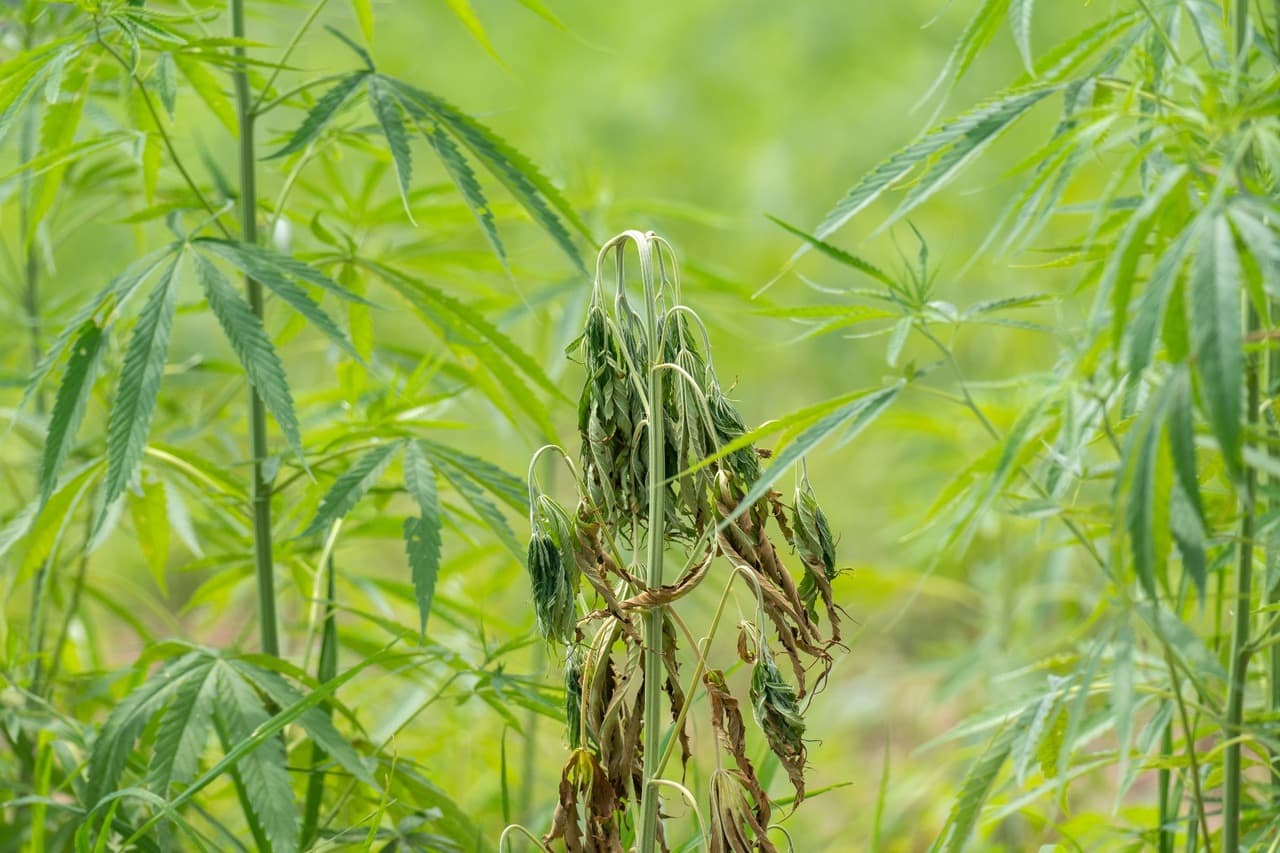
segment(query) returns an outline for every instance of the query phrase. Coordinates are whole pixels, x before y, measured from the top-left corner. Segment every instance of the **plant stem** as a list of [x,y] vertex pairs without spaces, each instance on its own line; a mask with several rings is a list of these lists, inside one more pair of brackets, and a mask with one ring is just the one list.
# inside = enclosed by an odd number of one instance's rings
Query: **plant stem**
[[[20,214],[19,233],[23,258],[23,300],[28,330],[30,355],[33,368],[39,364],[42,353],[40,341],[39,270],[31,219],[31,173],[24,170],[20,184]],[[36,142],[36,125],[32,112],[24,115],[21,132],[19,161],[24,165],[32,159]],[[35,23],[29,8],[23,36],[23,51],[30,51],[35,45]],[[35,411],[42,416],[45,410],[43,390],[37,390],[34,399]]]
[[[317,666],[317,681],[322,684],[337,676],[337,647],[335,602],[335,570],[332,557],[325,561],[326,583],[326,596],[323,608],[320,651]],[[325,773],[322,766],[329,756],[318,743],[313,742],[300,840],[300,849],[308,849],[316,837],[325,784]],[[327,717],[332,717],[332,706],[327,702],[321,704],[319,711]]]
[[[266,479],[264,467],[268,451],[265,407],[257,390],[250,384],[249,418],[252,465],[252,499],[255,567],[257,580],[259,627],[262,652],[274,656],[279,655],[271,522],[271,483]],[[237,65],[233,75],[238,123],[241,239],[245,244],[256,245],[257,239],[254,125],[247,74],[244,65]],[[259,282],[246,275],[245,284],[247,298],[254,313],[260,320],[264,314],[263,292]],[[239,40],[245,39],[244,0],[230,0],[232,35]],[[233,52],[238,59],[246,56],[244,48],[239,42]]]
[[1173,691],[1187,746],[1188,774],[1190,778],[1193,802],[1195,809],[1195,817],[1201,829],[1206,851],[1212,852],[1209,829],[1200,779],[1200,773],[1195,744],[1195,727],[1190,719],[1182,692],[1181,682],[1171,653],[1166,644],[1165,657],[1170,674]]
[[[135,85],[173,164],[194,196],[211,216],[214,225],[227,237],[231,236],[226,226],[221,220],[219,211],[202,191],[190,171],[186,167],[178,153],[172,138],[166,130],[159,111],[144,81],[126,58],[122,55],[105,40],[95,19],[95,33],[98,42],[126,72],[131,81]],[[243,55],[243,48],[235,48],[237,55]]]
[[1235,50],[1238,58],[1245,52],[1247,40],[1249,9],[1249,0],[1235,0],[1234,21]]
[[[1277,640],[1277,624],[1274,618],[1259,641],[1267,643],[1268,677],[1268,709],[1273,719],[1280,713],[1280,644]],[[1264,567],[1264,601],[1270,612],[1277,612],[1272,608],[1280,608],[1280,586],[1275,575],[1280,567],[1280,554],[1277,550],[1274,531],[1266,536],[1266,555]],[[1280,349],[1267,342],[1266,395],[1269,400],[1274,397],[1276,384],[1280,379]],[[1273,785],[1280,785],[1280,750],[1268,747]],[[1274,439],[1277,435],[1275,411],[1268,408],[1270,424],[1269,435]],[[1273,322],[1280,310],[1280,303],[1273,302],[1271,308]],[[1280,457],[1280,450],[1272,443],[1269,452],[1273,459]],[[1280,788],[1273,796],[1273,802],[1280,802]],[[1276,477],[1270,477],[1272,485],[1276,485]]]
[[[1239,847],[1242,776],[1240,736],[1250,653],[1250,624],[1256,500],[1256,471],[1247,465],[1244,474],[1236,591],[1233,601],[1234,616],[1224,736],[1228,741],[1224,762],[1223,827],[1223,853],[1235,853]],[[1255,353],[1246,353],[1246,418],[1250,435],[1256,431],[1259,412],[1259,363]],[[1248,328],[1250,332],[1257,331],[1260,320],[1251,306],[1248,310]]]
[[[1158,770],[1158,823],[1157,828],[1159,853],[1174,853],[1174,832],[1170,825],[1172,819],[1176,817],[1176,808],[1171,816],[1171,810],[1174,805],[1171,801],[1171,772],[1165,765]],[[1173,723],[1171,719],[1166,725],[1161,737],[1161,755],[1166,757],[1173,755]]]
[[[656,295],[647,281],[645,292],[650,364],[648,368],[648,492],[647,585],[654,590],[662,584],[665,531],[665,419],[663,386],[664,373],[656,366],[662,362],[657,315]],[[659,799],[658,786],[654,783],[660,758],[662,729],[660,725],[663,669],[664,617],[663,607],[652,607],[645,612],[643,625],[644,711],[644,735],[641,804],[641,822],[638,828],[637,853],[653,853],[657,848]],[[648,243],[642,251],[652,251],[652,243]]]

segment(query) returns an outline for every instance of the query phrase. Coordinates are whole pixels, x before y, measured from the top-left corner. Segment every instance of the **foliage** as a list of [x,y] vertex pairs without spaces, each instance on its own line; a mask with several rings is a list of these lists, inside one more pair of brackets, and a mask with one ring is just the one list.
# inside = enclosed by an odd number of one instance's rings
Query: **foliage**
[[[993,442],[940,495],[927,522],[950,559],[967,553],[991,513],[1035,520],[1062,533],[1040,560],[1063,559],[1075,581],[1092,590],[1077,615],[1048,611],[1047,619],[1083,619],[1088,630],[1073,631],[1010,679],[1025,695],[963,728],[961,734],[989,736],[937,838],[937,849],[962,849],[976,832],[1020,813],[1044,822],[1044,837],[1087,849],[1145,842],[1161,850],[1254,847],[1274,840],[1277,824],[1275,779],[1248,766],[1274,767],[1276,693],[1275,598],[1274,427],[1270,412],[1280,358],[1272,344],[1280,257],[1276,176],[1280,174],[1277,22],[1242,3],[1132,3],[1033,58],[1027,38],[1032,4],[987,0],[966,28],[933,90],[953,88],[1007,18],[1028,72],[1014,84],[887,158],[851,188],[811,235],[783,224],[804,241],[796,256],[812,250],[880,286],[846,291],[853,300],[820,312],[794,312],[822,335],[868,325],[889,336],[887,362],[897,364],[911,337],[921,337],[942,360],[905,366],[906,387],[953,401],[977,420]],[[1022,156],[1017,187],[981,251],[1016,253],[1033,244],[1054,218],[1082,217],[1076,237],[1046,247],[1052,266],[1077,270],[1077,284],[1062,297],[1022,294],[959,308],[943,300],[922,237],[918,260],[895,277],[827,240],[889,192],[904,192],[879,229],[901,221],[950,184],[1003,134],[1052,98],[1061,105],[1046,141]],[[954,354],[955,338],[967,328],[994,325],[1054,334],[1059,354],[1051,371],[1013,383],[1035,390],[1003,427],[991,418]],[[1133,800],[1145,775],[1150,821],[1084,822],[1065,813],[1106,766],[1120,781],[1106,807]],[[1048,328],[1006,315],[1050,300],[1089,306],[1076,321]],[[816,428],[833,404],[787,423],[789,433]]]
[[[432,92],[378,71],[371,53],[339,29],[317,33],[325,2],[313,4],[287,43],[270,48],[247,35],[244,2],[225,6],[152,3],[19,4],[4,22],[6,57],[0,69],[0,138],[5,146],[4,204],[20,225],[6,247],[19,275],[31,364],[6,434],[6,472],[17,498],[3,506],[6,602],[29,601],[26,611],[6,605],[3,791],[7,849],[142,849],[254,847],[282,851],[345,843],[471,848],[484,836],[412,758],[401,755],[395,737],[457,682],[507,720],[513,706],[556,717],[551,691],[532,677],[503,671],[520,639],[495,648],[437,590],[452,561],[484,559],[476,528],[515,543],[505,512],[526,509],[518,478],[453,445],[445,412],[470,398],[485,399],[514,426],[546,422],[545,406],[525,382],[555,390],[534,359],[464,297],[434,286],[431,252],[403,238],[441,192],[413,179],[410,131],[422,137],[509,277],[509,258],[482,174],[502,185],[575,266],[581,267],[571,230],[586,229],[555,186],[498,134]],[[66,315],[58,265],[78,251],[76,210],[110,203],[115,239],[131,242],[135,260]],[[415,697],[371,729],[336,693],[356,677]],[[361,70],[333,75],[299,72],[291,59],[311,39],[335,37],[353,51]],[[154,606],[173,611],[160,640],[118,568],[138,547],[155,582]],[[407,349],[386,338],[388,300],[400,299],[435,336]],[[192,131],[211,116],[239,153],[238,169],[228,172]],[[314,174],[331,183],[344,157],[361,160],[364,180],[330,184],[343,206],[306,190]],[[290,114],[294,123],[273,156],[257,156],[258,128]],[[386,571],[370,571],[358,561],[400,538]],[[323,366],[329,380],[299,397],[308,359]],[[459,360],[482,350],[486,372],[472,377]],[[368,3],[353,7],[367,40],[374,20]],[[257,620],[241,614],[244,592],[257,590]],[[211,627],[226,649],[190,645]],[[400,602],[416,611],[417,631],[403,628]],[[244,414],[231,405],[246,384],[251,390]],[[393,464],[402,474],[393,488],[382,483]],[[399,205],[381,201],[388,176]]]

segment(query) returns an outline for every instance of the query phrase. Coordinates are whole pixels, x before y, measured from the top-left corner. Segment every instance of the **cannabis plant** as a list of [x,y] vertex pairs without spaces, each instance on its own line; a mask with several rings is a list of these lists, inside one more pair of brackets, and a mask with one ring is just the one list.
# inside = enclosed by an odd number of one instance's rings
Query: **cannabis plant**
[[[438,95],[382,71],[370,51],[341,28],[320,0],[299,17],[287,42],[272,48],[254,38],[242,0],[215,4],[108,2],[5,4],[0,91],[5,261],[23,299],[7,370],[28,356],[20,402],[6,411],[4,523],[0,537],[6,603],[0,727],[8,746],[0,767],[5,842],[33,849],[297,849],[359,837],[364,844],[454,849],[480,834],[416,759],[397,754],[393,738],[436,702],[454,679],[505,715],[511,702],[554,716],[547,692],[528,677],[502,671],[515,642],[494,650],[446,600],[443,631],[427,623],[448,553],[484,559],[456,533],[483,527],[519,553],[504,512],[527,509],[518,478],[441,440],[448,412],[479,396],[510,425],[549,422],[532,384],[556,392],[543,370],[470,300],[485,269],[509,282],[510,262],[482,175],[504,186],[519,209],[580,269],[573,233],[586,229],[553,184],[496,133]],[[363,672],[406,701],[361,715],[341,703],[336,691]],[[292,62],[299,45],[322,38],[346,58],[330,74],[300,73]],[[432,256],[443,243],[472,261],[458,286],[447,290],[428,278],[458,277]],[[441,183],[426,188],[415,177],[415,142],[434,154]],[[496,261],[476,261],[458,220],[469,220]],[[364,43],[374,36],[371,3],[351,3]],[[83,295],[73,273],[88,255],[95,293]],[[299,398],[297,376],[324,374],[322,391]],[[149,568],[158,592],[140,587],[139,567]],[[384,310],[396,301],[408,306],[410,321]],[[190,634],[218,638],[222,649],[191,642]],[[394,486],[381,485],[393,464],[403,473]],[[483,36],[466,3],[453,6]]]
[[[747,752],[747,735],[739,700],[730,689],[726,671],[712,666],[710,648],[736,580],[743,580],[755,615],[739,624],[738,657],[751,671],[745,691],[756,723],[794,788],[794,804],[804,799],[807,746],[803,709],[827,677],[840,635],[841,613],[830,588],[837,571],[835,541],[807,476],[801,476],[791,506],[771,487],[796,459],[790,453],[762,466],[769,453],[744,440],[745,426],[714,370],[708,335],[696,311],[683,303],[674,253],[665,239],[630,230],[605,243],[599,255],[583,332],[568,349],[581,363],[586,376],[578,405],[579,452],[576,465],[560,447],[546,446],[531,461],[529,484],[531,536],[527,561],[539,632],[565,653],[567,739],[572,750],[559,783],[559,801],[543,845],[561,840],[566,850],[614,851],[672,849],[660,802],[661,788],[672,788],[701,810],[691,791],[663,775],[678,749],[682,765],[692,758],[688,719],[698,695],[705,690],[719,757],[709,790],[710,823],[700,827],[700,839],[716,851],[772,851],[773,804]],[[723,591],[704,639],[696,642],[675,605],[707,582]],[[538,485],[535,463],[544,452],[558,453],[574,472],[577,498],[565,506]],[[696,657],[693,674],[681,682],[681,644]],[[637,249],[639,288],[626,267],[626,249]],[[612,294],[602,278],[610,260],[614,270]]]
[[[1274,6],[1187,0],[1114,4],[1037,57],[1033,50],[1034,2],[984,0],[967,26],[934,90],[951,91],[1006,22],[1028,70],[1007,89],[929,131],[864,175],[811,234],[791,228],[812,249],[876,286],[849,290],[858,304],[830,307],[819,333],[865,326],[888,335],[890,364],[918,342],[920,356],[906,363],[904,389],[957,403],[990,438],[990,450],[970,463],[940,497],[929,523],[939,534],[939,558],[957,559],[975,547],[982,524],[998,524],[1013,537],[1036,536],[1035,518],[1049,540],[1041,556],[1007,583],[1047,582],[1051,561],[1086,593],[1037,610],[1038,631],[1057,640],[1009,676],[996,706],[954,735],[987,742],[962,783],[935,847],[958,851],[987,825],[1011,848],[1057,843],[1076,849],[1263,849],[1280,837],[1280,743],[1274,726],[1280,710],[1280,648],[1276,617],[1280,558],[1274,398],[1280,391],[1280,350],[1275,345],[1280,267],[1280,32]],[[897,275],[831,243],[838,231],[896,192],[901,196],[881,219],[881,230],[905,221],[1028,116],[1050,117],[1048,140],[1021,158],[1006,212],[976,255],[1001,257],[1033,247],[1053,254],[1040,268],[1075,270],[1076,282],[1059,299],[1058,330],[1001,313],[1037,308],[1055,297],[1026,291],[962,309],[948,301],[926,255]],[[1046,375],[1005,374],[1003,387],[1036,389],[1012,415],[989,415],[999,402],[966,379],[953,345],[970,327],[995,325],[1054,333],[1058,361]]]

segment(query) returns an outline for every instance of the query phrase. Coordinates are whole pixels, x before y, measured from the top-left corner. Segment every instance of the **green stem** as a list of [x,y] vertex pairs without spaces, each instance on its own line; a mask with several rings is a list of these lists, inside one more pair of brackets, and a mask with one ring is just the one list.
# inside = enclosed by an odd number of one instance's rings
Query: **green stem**
[[[325,561],[326,583],[326,594],[322,624],[320,653],[317,665],[317,682],[324,683],[337,676],[337,647],[335,603],[335,572],[332,557]],[[318,743],[313,743],[304,809],[304,816],[300,838],[300,849],[307,850],[316,837],[325,784],[325,774],[322,766],[329,756]],[[326,702],[321,705],[319,710],[327,717],[332,717],[332,706]]]
[[[98,22],[95,19],[95,34],[98,42],[111,57],[123,68],[137,90],[170,157],[170,161],[178,171],[189,189],[200,204],[210,214],[212,223],[227,237],[231,236],[226,226],[220,219],[221,213],[205,195],[179,155],[172,138],[166,130],[159,111],[144,81],[133,67],[131,63],[103,38]],[[243,56],[243,48],[236,48],[236,53]]]
[[[271,504],[272,484],[266,477],[264,468],[268,453],[266,414],[262,398],[251,384],[249,412],[252,467],[252,497],[255,571],[257,581],[259,624],[262,652],[274,656],[279,655],[271,521]],[[257,245],[257,210],[255,168],[254,123],[248,79],[244,65],[238,65],[233,74],[238,125],[241,239],[247,245]],[[245,290],[252,310],[260,320],[264,314],[264,303],[261,285],[251,277],[245,276]],[[232,36],[240,41],[245,38],[244,0],[230,0]],[[236,57],[245,58],[245,49],[239,44],[233,49]]]
[[1249,15],[1249,0],[1235,0],[1235,7],[1233,17],[1236,53],[1238,57],[1244,53],[1246,47]]
[[[658,326],[656,296],[646,281],[646,307],[650,357],[654,362],[648,366],[648,490],[647,586],[655,589],[662,584],[665,535],[665,448],[664,373],[656,366],[662,362]],[[663,670],[663,607],[652,607],[645,612],[643,624],[644,714],[644,735],[641,804],[641,822],[638,828],[638,853],[653,853],[657,848],[659,800],[658,786],[654,784],[660,759],[662,729],[660,725]],[[650,249],[650,243],[642,252]]]
[[[1269,452],[1273,458],[1280,458],[1280,446],[1275,442],[1280,436],[1276,412],[1270,401],[1274,400],[1280,378],[1280,348],[1276,347],[1272,338],[1267,336],[1264,343],[1267,352],[1266,385],[1265,393],[1268,400]],[[1268,644],[1268,709],[1273,720],[1280,711],[1280,634],[1274,620],[1261,639]],[[1277,550],[1274,532],[1267,537],[1264,590],[1265,602],[1273,612],[1280,607],[1280,579],[1276,576],[1280,569],[1280,554]],[[1268,748],[1272,774],[1272,783],[1277,793],[1273,795],[1273,803],[1280,803],[1280,750]],[[1280,54],[1280,0],[1275,0],[1274,6],[1273,35],[1276,51]],[[1271,317],[1268,325],[1273,327],[1280,314],[1280,301],[1273,300],[1270,309]],[[1272,484],[1276,485],[1276,478],[1271,477]]]
[[[1171,815],[1171,784],[1172,775],[1167,766],[1161,766],[1158,772],[1158,853],[1173,853],[1175,837],[1171,822],[1176,815],[1176,811]],[[1171,721],[1165,726],[1161,739],[1161,755],[1167,757],[1173,755],[1173,722]]]
[[[33,368],[40,363],[42,353],[40,341],[41,322],[39,300],[39,270],[31,219],[31,173],[24,170],[21,181],[19,232],[23,257],[23,300],[28,330],[30,356]],[[32,159],[36,143],[36,124],[29,110],[24,117],[22,125],[19,160],[24,165]],[[35,43],[35,31],[34,20],[29,18],[25,23],[23,41],[23,50],[31,50]],[[33,400],[37,414],[43,415],[45,411],[44,393],[38,389]]]
[[[1275,617],[1258,640],[1267,644],[1268,698],[1268,709],[1273,720],[1280,712],[1280,638]],[[1280,612],[1280,584],[1276,576],[1280,566],[1280,554],[1277,550],[1275,533],[1266,536],[1266,552],[1264,586],[1264,601],[1269,612]],[[1274,399],[1276,382],[1280,381],[1280,349],[1267,343],[1267,399]],[[1280,787],[1280,750],[1268,746],[1269,761],[1272,771],[1272,784]],[[1277,435],[1275,410],[1269,407],[1270,433],[1273,438]],[[1273,443],[1269,451],[1272,458],[1280,458],[1280,450]],[[1280,303],[1273,303],[1271,309],[1273,320],[1280,311]],[[1273,802],[1280,802],[1280,792],[1273,796]],[[1276,478],[1270,477],[1273,487],[1277,485]]]
[[68,641],[72,621],[79,613],[80,603],[87,576],[94,519],[94,513],[87,513],[85,519],[82,544],[76,576],[73,583],[71,595],[66,607],[59,632],[49,658],[49,669],[42,682],[47,692],[51,691],[60,668],[64,649]]
[[[1190,778],[1195,817],[1201,830],[1206,850],[1212,853],[1208,823],[1200,778],[1200,772],[1195,743],[1195,726],[1190,719],[1182,692],[1181,682],[1171,653],[1166,646],[1165,657],[1170,674],[1174,697],[1187,746],[1188,774]],[[1188,834],[1195,835],[1194,827]]]
[[[1228,741],[1224,762],[1223,829],[1223,853],[1235,853],[1239,849],[1241,806],[1241,790],[1243,786],[1240,737],[1242,732],[1243,711],[1250,653],[1250,626],[1256,499],[1256,471],[1247,465],[1244,475],[1236,592],[1233,600],[1234,616],[1224,736]],[[1259,367],[1257,355],[1249,352],[1246,357],[1246,416],[1249,434],[1256,432],[1259,406]],[[1256,312],[1250,307],[1248,311],[1248,328],[1250,333],[1257,331],[1260,325]]]

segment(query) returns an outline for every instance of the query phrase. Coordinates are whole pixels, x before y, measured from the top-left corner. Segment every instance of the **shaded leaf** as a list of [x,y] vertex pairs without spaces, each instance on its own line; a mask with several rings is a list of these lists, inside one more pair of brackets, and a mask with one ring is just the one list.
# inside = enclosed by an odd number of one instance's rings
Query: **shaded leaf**
[[420,617],[420,641],[425,638],[425,630],[431,606],[441,559],[441,517],[434,469],[418,443],[409,443],[404,462],[405,485],[418,504],[421,516],[405,519],[404,535],[411,571],[411,575]]
[[176,282],[178,263],[176,258],[166,270],[144,304],[126,350],[115,400],[108,419],[107,436],[107,474],[104,486],[104,511],[121,495],[136,472],[148,438],[167,357],[176,303]]
[[1200,378],[1200,392],[1207,420],[1222,452],[1229,471],[1237,478],[1242,474],[1241,412],[1243,404],[1243,334],[1241,326],[1241,304],[1242,284],[1240,264],[1230,226],[1223,216],[1213,218],[1192,265],[1191,280],[1191,327],[1197,357],[1196,368]]
[[71,347],[71,353],[51,413],[40,468],[40,504],[46,503],[56,487],[58,472],[68,453],[84,416],[94,379],[102,358],[105,341],[104,329],[93,321],[87,321],[80,328],[79,333]]
[[[256,744],[255,748],[236,758],[234,765],[243,783],[250,807],[275,853],[288,853],[297,849],[299,815],[286,764],[284,741],[273,736]],[[242,675],[226,662],[219,661],[214,664],[217,701],[214,716],[225,730],[229,757],[233,753],[232,744],[242,744],[258,733],[271,718],[258,694]]]

